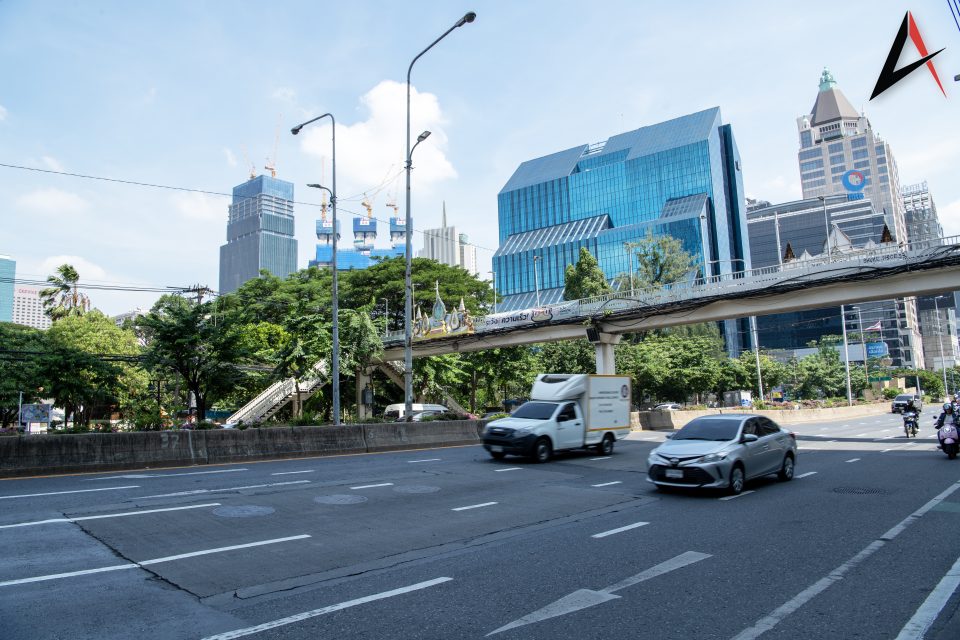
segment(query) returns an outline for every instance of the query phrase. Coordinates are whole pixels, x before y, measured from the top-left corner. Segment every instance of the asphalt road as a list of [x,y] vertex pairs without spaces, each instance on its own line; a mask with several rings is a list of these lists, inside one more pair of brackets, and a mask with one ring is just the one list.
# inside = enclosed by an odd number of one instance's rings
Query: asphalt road
[[515,458],[493,462],[479,446],[381,454],[0,481],[0,636],[5,640],[60,638],[207,639],[426,638],[725,638],[921,638],[960,639],[960,466],[937,450],[930,414],[924,414],[920,439],[903,438],[899,415],[793,427],[801,444],[795,481],[756,480],[735,500],[715,492],[657,492],[646,480],[646,456],[665,434],[633,433],[608,459],[589,453],[566,454],[543,466]]

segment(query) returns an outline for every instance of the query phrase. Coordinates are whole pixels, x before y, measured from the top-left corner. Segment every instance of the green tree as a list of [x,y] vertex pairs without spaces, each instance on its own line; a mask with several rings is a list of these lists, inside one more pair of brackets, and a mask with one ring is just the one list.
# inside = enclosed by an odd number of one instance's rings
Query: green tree
[[581,247],[576,265],[567,265],[565,273],[565,280],[563,296],[565,300],[577,300],[611,293],[612,289],[597,261],[587,248]]
[[16,422],[20,395],[23,391],[23,403],[33,403],[39,393],[38,388],[50,388],[41,366],[42,360],[47,349],[46,334],[40,330],[11,323],[2,322],[0,326],[0,428]]
[[46,314],[54,321],[70,316],[83,315],[90,307],[89,298],[78,290],[79,275],[74,267],[68,264],[63,264],[57,268],[56,273],[47,277],[47,282],[52,286],[41,290],[40,295]]
[[805,398],[834,397],[846,396],[846,370],[839,353],[830,340],[822,340],[818,345],[818,352],[805,357],[799,361],[799,394]]
[[695,261],[691,254],[684,250],[682,241],[669,235],[654,236],[649,230],[646,236],[639,241],[626,243],[631,256],[631,272],[634,257],[637,263],[637,270],[632,273],[628,272],[620,275],[621,288],[634,288],[649,291],[660,289],[669,284],[682,281],[688,277],[694,269]]
[[[765,393],[769,394],[770,390],[780,385],[786,381],[788,376],[788,368],[780,362],[761,352],[760,357],[760,373]],[[739,363],[746,376],[746,383],[755,395],[755,397],[759,397],[759,387],[757,377],[757,360],[755,351],[743,351],[739,358]]]
[[243,341],[236,325],[225,317],[215,314],[214,302],[197,304],[175,295],[164,295],[154,306],[149,313],[138,320],[138,324],[144,331],[147,341],[144,357],[146,367],[157,372],[172,372],[181,378],[186,389],[194,394],[198,419],[202,420],[209,405],[218,398],[226,395],[243,376],[239,367],[249,356],[243,348]]
[[[584,373],[588,374],[596,372],[596,363],[595,348],[585,339],[540,343],[534,345],[533,350],[536,363],[534,373]],[[531,383],[534,376],[530,376]]]
[[471,413],[478,413],[481,407],[502,407],[502,401],[510,397],[527,395],[537,370],[536,359],[531,349],[525,346],[498,348],[462,354],[463,365],[469,376],[468,400]]

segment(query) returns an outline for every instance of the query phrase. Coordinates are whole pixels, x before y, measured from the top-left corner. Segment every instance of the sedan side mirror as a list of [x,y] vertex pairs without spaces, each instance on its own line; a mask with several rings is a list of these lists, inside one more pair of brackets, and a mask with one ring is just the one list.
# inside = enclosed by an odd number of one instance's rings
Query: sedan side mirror
[[674,435],[675,434],[669,433],[665,435],[666,440],[667,439],[673,439]]
[[741,439],[741,443],[748,443],[755,442],[759,439],[757,435],[753,434],[744,434]]

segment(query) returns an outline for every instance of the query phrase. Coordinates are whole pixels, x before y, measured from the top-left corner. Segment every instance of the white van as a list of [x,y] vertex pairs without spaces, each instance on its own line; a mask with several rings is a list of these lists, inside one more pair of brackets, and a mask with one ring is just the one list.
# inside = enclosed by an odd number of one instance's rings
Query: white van
[[[394,420],[405,416],[405,403],[393,404],[387,406],[384,412],[384,418],[387,420]],[[414,414],[425,411],[431,411],[443,413],[450,411],[446,406],[439,404],[424,404],[414,403],[412,406],[412,413]]]

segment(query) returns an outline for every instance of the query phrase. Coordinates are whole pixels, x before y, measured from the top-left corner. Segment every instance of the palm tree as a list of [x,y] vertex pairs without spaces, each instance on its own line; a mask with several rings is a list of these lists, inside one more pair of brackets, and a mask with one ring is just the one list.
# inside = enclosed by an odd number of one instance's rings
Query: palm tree
[[47,315],[54,321],[73,315],[80,316],[89,310],[90,303],[89,298],[78,290],[79,274],[73,266],[68,264],[63,264],[56,269],[56,274],[47,277],[47,281],[52,287],[41,290],[40,295]]

